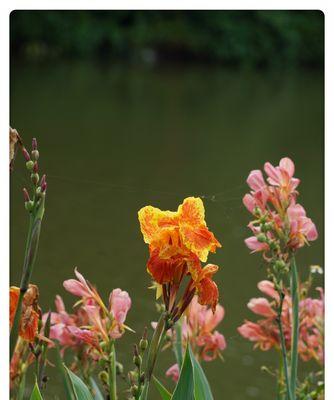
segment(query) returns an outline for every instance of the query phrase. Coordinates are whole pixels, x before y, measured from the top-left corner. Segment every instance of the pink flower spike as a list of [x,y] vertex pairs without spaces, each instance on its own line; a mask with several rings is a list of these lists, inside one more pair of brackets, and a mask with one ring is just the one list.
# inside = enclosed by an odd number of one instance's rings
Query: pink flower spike
[[263,190],[266,186],[262,173],[260,170],[252,170],[249,175],[247,179],[247,183],[251,189],[255,191],[259,191]]
[[252,298],[247,305],[250,310],[256,314],[266,317],[267,317],[271,318],[276,316],[276,313],[272,308],[269,302],[266,298]]
[[126,317],[128,312],[131,307],[131,299],[129,295],[126,291],[122,291],[121,289],[117,288],[112,291],[109,298],[109,307],[116,321],[120,324],[124,324]]
[[167,377],[171,377],[174,382],[177,382],[179,378],[180,373],[179,369],[178,364],[174,364],[166,371],[166,375]]

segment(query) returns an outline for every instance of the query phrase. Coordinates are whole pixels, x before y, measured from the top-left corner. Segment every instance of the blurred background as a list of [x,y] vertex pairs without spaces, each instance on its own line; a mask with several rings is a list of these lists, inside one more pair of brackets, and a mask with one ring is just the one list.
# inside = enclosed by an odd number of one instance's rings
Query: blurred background
[[[186,195],[202,196],[206,209],[207,224],[224,246],[208,260],[221,266],[216,278],[227,315],[218,329],[225,335],[228,346],[224,354],[224,363],[218,360],[204,365],[216,399],[253,399],[266,400],[275,398],[275,381],[269,374],[261,371],[261,365],[277,368],[277,355],[273,352],[254,351],[251,344],[240,337],[236,330],[245,318],[253,318],[246,306],[249,298],[260,295],[255,284],[266,276],[260,256],[250,254],[242,241],[249,235],[246,225],[251,218],[241,203],[247,188],[245,181],[250,170],[261,168],[267,159],[276,165],[282,156],[290,156],[296,162],[296,176],[301,177],[300,201],[317,225],[321,237],[311,247],[303,249],[298,256],[298,266],[306,278],[310,264],[323,265],[323,137],[324,123],[323,58],[323,13],[316,11],[15,11],[10,15],[11,35],[11,126],[17,128],[27,144],[36,135],[40,150],[40,169],[48,175],[47,207],[33,279],[40,289],[42,306],[45,311],[52,307],[55,295],[62,294],[69,310],[76,299],[65,293],[61,282],[72,276],[75,265],[97,287],[105,299],[113,288],[120,287],[130,293],[134,303],[126,321],[138,334],[127,333],[118,344],[120,359],[127,369],[131,364],[131,345],[138,340],[144,327],[157,318],[153,294],[148,288],[150,280],[145,268],[148,252],[140,232],[136,212],[147,204],[174,211]],[[27,219],[22,200],[22,187],[29,184],[22,162],[18,157],[11,179],[11,284],[19,284],[27,226]],[[47,399],[63,399],[60,378],[50,366]],[[157,374],[167,386],[172,384],[164,377],[164,371],[174,362],[172,353],[167,351],[159,360]],[[302,363],[302,372],[314,366]]]

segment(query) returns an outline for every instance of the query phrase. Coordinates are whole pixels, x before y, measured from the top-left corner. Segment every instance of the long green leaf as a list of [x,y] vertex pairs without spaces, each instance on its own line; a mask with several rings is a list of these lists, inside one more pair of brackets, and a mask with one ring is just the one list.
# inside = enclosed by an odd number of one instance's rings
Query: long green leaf
[[183,320],[179,320],[175,325],[175,329],[176,339],[173,343],[173,347],[178,366],[179,366],[180,369],[182,365],[183,352],[182,349],[182,328],[181,321]]
[[194,382],[193,367],[189,351],[189,345],[188,343],[184,357],[181,370],[180,376],[176,387],[174,391],[172,396],[172,400],[194,400]]
[[38,387],[37,383],[36,381],[32,392],[30,398],[30,400],[43,400],[42,396]]
[[104,398],[95,380],[91,376],[90,381],[90,382],[94,399],[95,400],[104,400]]
[[24,398],[25,391],[26,379],[26,372],[24,372],[23,376],[22,376],[18,391],[17,400],[23,400]]
[[159,392],[161,396],[162,400],[170,400],[171,398],[171,394],[155,376],[153,376],[153,379],[157,389]]
[[65,368],[61,355],[59,345],[60,344],[56,343],[56,364],[58,369],[61,374],[63,385],[64,390],[66,394],[66,400],[78,400],[75,397],[71,384],[70,379]]
[[192,364],[193,368],[194,384],[194,399],[197,400],[213,400],[213,396],[210,387],[209,383],[201,366],[195,357],[192,351],[190,346],[187,347],[190,349],[188,349]]
[[94,400],[88,388],[80,378],[71,371],[65,366],[65,369],[70,379],[75,396],[76,400]]

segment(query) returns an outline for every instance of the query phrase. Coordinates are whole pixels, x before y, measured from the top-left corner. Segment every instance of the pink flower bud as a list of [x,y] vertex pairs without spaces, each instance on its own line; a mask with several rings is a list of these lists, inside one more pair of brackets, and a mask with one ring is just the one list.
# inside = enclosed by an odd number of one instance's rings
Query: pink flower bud
[[125,322],[126,316],[128,312],[131,307],[131,299],[129,295],[126,291],[122,291],[121,289],[117,288],[112,291],[110,295],[109,302],[111,312],[112,312],[115,319],[119,324],[123,324]]
[[30,201],[29,193],[28,192],[26,188],[23,188],[23,193],[24,201],[26,202]]
[[23,147],[22,150],[23,155],[26,161],[30,161],[31,159],[29,154],[27,150],[25,150],[27,149]]
[[32,150],[37,150],[37,142],[36,138],[33,138],[32,141]]

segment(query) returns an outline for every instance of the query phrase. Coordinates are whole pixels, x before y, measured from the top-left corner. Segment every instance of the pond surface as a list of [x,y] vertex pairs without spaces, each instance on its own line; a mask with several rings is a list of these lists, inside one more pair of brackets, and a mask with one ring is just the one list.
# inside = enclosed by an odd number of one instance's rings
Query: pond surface
[[[62,281],[72,276],[76,266],[91,282],[95,283],[105,299],[112,288],[119,287],[130,292],[134,304],[127,321],[139,334],[127,333],[119,343],[118,357],[126,366],[130,366],[132,343],[137,341],[145,325],[157,319],[153,292],[147,289],[151,282],[145,268],[148,252],[138,227],[137,212],[142,206],[149,204],[174,211],[186,195],[204,196],[207,224],[224,246],[208,260],[221,266],[216,278],[227,315],[219,328],[228,342],[223,362],[218,360],[204,365],[217,400],[275,399],[275,382],[271,376],[261,371],[262,364],[277,368],[276,353],[253,350],[251,344],[239,336],[236,329],[246,318],[253,318],[246,305],[250,298],[259,295],[256,285],[266,274],[259,255],[250,255],[243,242],[249,233],[246,227],[250,217],[242,205],[242,197],[247,189],[245,180],[250,170],[261,168],[267,159],[276,164],[283,155],[293,157],[297,166],[296,175],[302,179],[300,200],[318,227],[321,236],[318,241],[302,251],[298,257],[299,268],[306,274],[309,264],[323,264],[323,82],[321,74],[313,71],[295,72],[233,71],[215,67],[175,67],[155,69],[68,62],[64,63],[32,65],[20,63],[12,65],[11,108],[11,125],[17,128],[27,143],[34,136],[38,137],[40,152],[40,170],[48,175],[47,205],[33,281],[40,289],[42,306],[45,311],[52,306],[56,294],[62,294],[69,309],[76,300],[62,288]],[[11,196],[11,283],[19,283],[27,225],[21,190],[28,182],[22,161],[18,161],[12,177]],[[53,369],[49,368],[50,379],[46,399],[63,399],[59,378]],[[165,369],[174,362],[172,353],[167,351],[160,359],[157,375],[163,377]],[[158,399],[156,392],[152,398]]]

